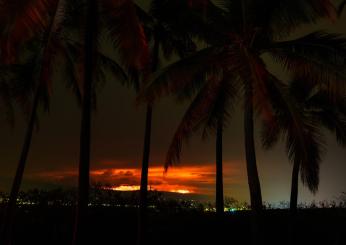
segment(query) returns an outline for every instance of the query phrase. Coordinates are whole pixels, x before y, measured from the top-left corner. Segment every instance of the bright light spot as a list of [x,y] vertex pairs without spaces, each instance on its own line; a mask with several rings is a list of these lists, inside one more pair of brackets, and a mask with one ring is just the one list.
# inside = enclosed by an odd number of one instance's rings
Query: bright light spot
[[191,191],[184,189],[179,189],[177,190],[172,190],[169,192],[173,192],[183,194],[187,194],[191,193]]
[[133,191],[140,190],[140,186],[134,185],[133,186],[127,185],[120,185],[122,186],[113,187],[109,188],[116,191]]

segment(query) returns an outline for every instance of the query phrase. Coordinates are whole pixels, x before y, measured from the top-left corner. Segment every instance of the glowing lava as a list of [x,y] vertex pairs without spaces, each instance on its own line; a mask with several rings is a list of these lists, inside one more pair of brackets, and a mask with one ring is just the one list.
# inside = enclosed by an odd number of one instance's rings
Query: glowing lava
[[[108,189],[116,191],[135,191],[140,190],[140,186],[138,185],[119,185],[121,186],[108,187],[104,187],[104,189]],[[193,193],[192,191],[185,189],[171,189],[169,190],[162,190],[164,191],[178,193],[182,194],[186,194]],[[151,190],[151,188],[152,187],[148,186],[148,190]]]
[[184,189],[180,189],[178,190],[171,190],[168,192],[173,192],[183,194],[187,194],[191,193],[191,191]]
[[136,185],[131,186],[129,185],[120,185],[122,186],[113,187],[110,189],[117,191],[133,191],[140,190],[140,186]]

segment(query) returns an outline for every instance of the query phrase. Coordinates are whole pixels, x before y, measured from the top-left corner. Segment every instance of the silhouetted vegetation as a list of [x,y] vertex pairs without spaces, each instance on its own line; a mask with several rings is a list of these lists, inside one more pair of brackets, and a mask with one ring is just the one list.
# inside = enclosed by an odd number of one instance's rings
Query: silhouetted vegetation
[[[201,198],[198,194],[183,194],[167,192],[153,191],[148,191],[148,207],[156,212],[177,213],[186,211],[207,212],[216,212],[216,207],[215,202],[207,201],[205,197]],[[44,207],[72,207],[76,205],[77,201],[77,189],[66,189],[58,188],[49,190],[33,189],[19,192],[17,201],[17,205],[24,208],[29,206]],[[97,184],[90,188],[90,200],[89,205],[94,207],[135,208],[139,207],[139,191],[117,191],[105,188],[105,185]],[[336,199],[331,201],[307,202],[298,204],[298,209],[313,209],[336,208],[346,208],[346,195],[343,191]],[[231,197],[226,196],[224,205],[227,212],[235,212],[249,210],[251,209],[249,203],[245,202],[241,202]],[[290,203],[286,201],[275,203],[264,203],[264,209],[268,210],[283,209],[288,209]],[[0,204],[3,208],[9,199],[9,194],[0,191]]]
[[[251,244],[250,235],[251,217],[248,204],[239,202],[232,198],[225,198],[225,205],[228,209],[221,221],[216,214],[214,205],[192,200],[188,197],[167,194],[149,190],[148,203],[148,241],[152,244],[175,244],[197,244],[208,245],[228,240],[231,233],[233,242],[240,242],[244,244]],[[291,216],[288,210],[288,202],[275,205],[264,205],[265,209],[261,217],[261,233],[266,244],[294,244],[301,244],[302,240],[306,244],[344,244],[345,240],[343,229],[346,225],[346,209],[345,194],[342,194],[339,202],[322,202],[298,205],[299,209],[294,219],[294,228],[290,229]],[[42,244],[68,244],[71,240],[72,234],[74,207],[76,203],[76,189],[66,190],[62,189],[44,190],[33,189],[25,192],[19,192],[18,207],[16,214],[17,221],[15,228],[14,244],[25,244],[29,243]],[[120,244],[127,244],[131,245],[136,243],[136,232],[137,209],[139,197],[139,192],[121,192],[96,188],[92,188],[90,194],[90,231],[84,235],[95,244],[105,244],[116,241]],[[4,202],[9,196],[0,192],[0,214],[4,211]],[[286,236],[290,241],[281,239]]]

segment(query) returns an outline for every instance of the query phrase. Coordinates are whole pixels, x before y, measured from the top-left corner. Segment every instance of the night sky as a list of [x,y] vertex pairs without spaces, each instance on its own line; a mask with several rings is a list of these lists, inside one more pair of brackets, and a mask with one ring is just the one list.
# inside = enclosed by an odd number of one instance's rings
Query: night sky
[[[108,83],[98,90],[98,109],[94,115],[92,128],[91,177],[94,182],[99,181],[117,186],[124,185],[139,185],[140,167],[142,154],[144,131],[145,106],[135,106],[135,92],[129,88],[123,87],[114,79],[110,77]],[[40,127],[34,136],[23,184],[24,189],[35,187],[46,188],[61,186],[76,186],[79,149],[80,111],[72,93],[66,89],[62,79],[57,78],[54,86],[50,114],[40,113]],[[188,145],[183,146],[181,163],[164,175],[162,164],[171,139],[188,103],[177,103],[171,98],[164,98],[154,108],[151,157],[150,162],[151,167],[149,181],[153,189],[172,191],[182,190],[214,196],[214,185],[215,139],[212,135],[208,140],[202,142],[199,135],[191,139]],[[246,176],[242,116],[241,112],[242,104],[238,104],[238,108],[224,133],[224,180],[225,196],[231,196],[239,200],[248,200],[249,196]],[[259,138],[257,136],[257,158],[264,202],[289,201],[290,190],[291,166],[287,159],[284,147],[280,145],[269,151],[262,151]],[[327,150],[321,165],[319,192],[314,196],[304,188],[300,188],[301,192],[299,201],[324,200],[334,200],[342,191],[346,191],[346,151],[337,145],[332,135],[327,134]],[[18,111],[14,129],[8,126],[4,120],[0,120],[0,191],[9,191],[21,148],[25,130],[24,116]],[[296,33],[294,37],[319,29],[346,34],[346,12],[336,24],[325,23],[304,27]],[[285,80],[286,76],[277,66],[267,63],[274,73]]]

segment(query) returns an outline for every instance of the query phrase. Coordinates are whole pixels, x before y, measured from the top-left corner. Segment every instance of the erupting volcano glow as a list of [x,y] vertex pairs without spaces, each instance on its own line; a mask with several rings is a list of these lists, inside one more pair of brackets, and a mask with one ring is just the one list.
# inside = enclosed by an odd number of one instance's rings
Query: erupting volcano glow
[[188,194],[193,192],[190,191],[185,189],[181,189],[179,190],[172,190],[169,192],[173,192],[183,194]]
[[[148,190],[154,191],[153,190],[165,192],[170,192],[183,194],[196,193],[201,193],[198,187],[201,182],[213,185],[215,179],[214,170],[214,166],[211,164],[207,166],[191,166],[176,168],[170,168],[166,174],[162,167],[153,167],[149,168],[148,179]],[[141,176],[141,170],[134,168],[111,168],[109,169],[99,169],[91,172],[91,176],[96,182],[107,183],[109,187],[104,187],[117,191],[136,191],[141,189],[139,185]]]
[[[140,186],[138,185],[132,185],[134,186],[128,185],[119,185],[121,186],[108,187],[104,187],[104,189],[108,189],[116,191],[135,191],[140,190]],[[185,194],[193,193],[193,191],[186,189],[170,189],[166,187],[166,188],[161,189],[163,190],[158,189],[158,191],[164,191],[176,193]],[[151,186],[149,186],[148,189],[151,190]],[[155,188],[154,190],[156,190]]]
[[[173,167],[168,170],[168,172],[164,172],[163,166],[154,166],[149,168],[148,177],[148,190],[153,191],[168,192],[184,194],[204,194],[209,195],[214,193],[215,177],[215,168],[214,163],[212,163],[199,166],[189,166]],[[97,183],[104,189],[118,191],[136,191],[140,190],[141,174],[141,168],[120,168],[111,167],[107,168],[94,169],[89,173],[93,183]],[[35,177],[46,178],[52,179],[60,183],[64,182],[65,180],[76,179],[78,174],[77,170],[68,170],[64,171],[42,172],[36,174]],[[227,183],[231,183],[234,179],[231,174],[236,173],[237,169],[228,167],[226,164],[224,179]],[[104,166],[109,166],[116,165],[116,163],[111,162],[109,163],[103,163]]]
[[126,185],[123,185],[119,186],[110,188],[113,190],[120,191],[133,191],[140,190],[140,186],[137,185],[133,186]]

